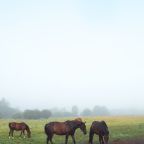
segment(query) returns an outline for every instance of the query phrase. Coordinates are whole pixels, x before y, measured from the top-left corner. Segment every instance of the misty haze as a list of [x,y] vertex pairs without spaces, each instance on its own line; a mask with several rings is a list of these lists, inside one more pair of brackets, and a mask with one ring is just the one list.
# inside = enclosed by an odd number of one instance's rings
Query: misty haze
[[[86,108],[92,109],[96,106],[103,106],[112,111],[119,110],[125,111],[131,110],[143,114],[144,107],[143,103],[144,99],[144,69],[143,65],[144,59],[144,45],[143,41],[144,35],[143,20],[136,21],[134,20],[139,18],[133,13],[137,13],[142,18],[142,13],[124,9],[121,13],[117,10],[113,12],[120,16],[116,17],[109,11],[105,16],[103,12],[98,15],[95,8],[90,4],[88,4],[89,14],[90,18],[86,13],[87,5],[85,1],[82,8],[79,3],[71,2],[67,2],[60,4],[61,8],[55,9],[55,5],[52,1],[45,7],[44,5],[40,7],[40,13],[36,10],[39,5],[34,4],[35,9],[34,8],[32,13],[30,8],[28,8],[23,15],[23,9],[26,5],[18,5],[13,12],[11,2],[7,5],[8,11],[4,8],[6,3],[3,3],[4,7],[0,8],[3,10],[3,17],[0,24],[1,28],[0,39],[1,39],[0,48],[0,99],[3,98],[10,103],[11,107],[21,110],[30,109],[51,109],[55,108],[62,109],[64,108],[70,111],[72,107],[76,105],[81,111]],[[122,2],[115,6],[118,10],[122,5]],[[126,13],[134,16],[134,18],[130,17],[128,19]],[[108,9],[105,5],[102,9]],[[50,16],[46,14],[51,12]],[[98,6],[94,4],[98,10]],[[20,12],[16,12],[21,8]],[[103,16],[103,20],[99,18]],[[73,6],[75,7],[73,12]],[[55,11],[57,13],[51,13]]]
[[144,1],[140,0],[92,0],[88,1],[84,0],[26,0],[22,1],[18,0],[0,1],[0,144],[144,144],[144,17]]

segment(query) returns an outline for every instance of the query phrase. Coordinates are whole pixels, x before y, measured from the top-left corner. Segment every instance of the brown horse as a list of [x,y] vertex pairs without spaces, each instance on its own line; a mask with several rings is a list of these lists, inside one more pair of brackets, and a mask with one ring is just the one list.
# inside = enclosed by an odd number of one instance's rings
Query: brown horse
[[99,136],[99,140],[100,144],[108,144],[109,136],[109,132],[108,127],[105,122],[106,121],[99,121],[101,122],[97,121],[94,121],[91,126],[90,128],[89,137],[89,144],[93,144],[93,138],[94,134],[97,134]]
[[50,140],[51,144],[53,144],[52,139],[52,138],[54,134],[59,135],[65,135],[65,144],[67,144],[68,140],[68,137],[71,136],[74,144],[76,143],[75,140],[75,139],[74,135],[77,128],[80,128],[83,132],[84,134],[88,133],[86,131],[86,127],[85,122],[75,121],[77,120],[70,120],[72,121],[58,122],[51,122],[45,125],[45,132],[47,136],[47,144],[48,144]]
[[19,123],[14,122],[10,122],[9,125],[9,130],[10,128],[9,135],[9,139],[11,135],[13,139],[13,135],[15,129],[17,131],[21,131],[20,137],[21,136],[22,136],[23,133],[25,139],[25,129],[27,131],[27,135],[29,139],[31,136],[31,132],[28,125],[27,124],[23,122]]

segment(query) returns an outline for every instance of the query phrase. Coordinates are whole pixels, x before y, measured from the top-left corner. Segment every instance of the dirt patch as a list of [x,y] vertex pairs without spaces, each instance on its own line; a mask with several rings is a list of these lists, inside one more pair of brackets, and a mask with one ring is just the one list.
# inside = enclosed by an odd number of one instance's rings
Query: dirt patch
[[113,144],[144,144],[144,139],[136,139],[132,140],[116,140],[111,143]]

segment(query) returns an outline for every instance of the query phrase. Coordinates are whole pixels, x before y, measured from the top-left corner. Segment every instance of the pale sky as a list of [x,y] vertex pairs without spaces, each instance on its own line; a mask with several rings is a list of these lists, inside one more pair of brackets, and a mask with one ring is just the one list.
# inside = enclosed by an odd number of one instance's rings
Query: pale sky
[[103,105],[109,108],[133,108],[144,109],[144,23],[144,0],[88,0],[90,1],[82,0],[27,0],[23,1],[15,0],[0,1],[0,100],[3,96],[10,102],[12,106],[22,108],[20,109],[39,108],[65,107],[68,108],[76,104],[80,108],[86,107],[91,108],[96,105]]

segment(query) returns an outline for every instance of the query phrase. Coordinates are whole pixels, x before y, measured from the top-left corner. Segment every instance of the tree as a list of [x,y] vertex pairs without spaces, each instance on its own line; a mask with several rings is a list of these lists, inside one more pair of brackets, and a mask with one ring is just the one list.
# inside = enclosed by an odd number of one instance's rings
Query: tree
[[8,104],[7,100],[5,100],[4,98],[0,100],[0,117],[3,118],[11,118],[13,114],[15,114],[16,113],[20,111],[16,109],[10,107],[9,102]]
[[105,116],[109,115],[109,112],[107,108],[103,106],[96,106],[93,108],[92,115],[101,116]]
[[23,114],[23,117],[26,119],[40,119],[40,111],[38,110],[25,110]]
[[40,112],[41,118],[48,118],[52,115],[50,111],[45,109],[46,110],[43,110]]
[[39,111],[41,110],[25,110],[22,115],[24,115],[22,117],[26,119],[36,119],[45,118],[49,118],[51,116],[51,112],[50,111],[45,109],[46,110]]
[[73,106],[72,109],[72,114],[73,116],[77,116],[79,112],[79,110],[77,106]]
[[83,110],[81,114],[84,116],[90,116],[92,112],[91,111],[91,110],[87,108]]
[[15,113],[12,117],[12,118],[17,119],[22,119],[23,117],[23,113],[19,112],[20,113]]

